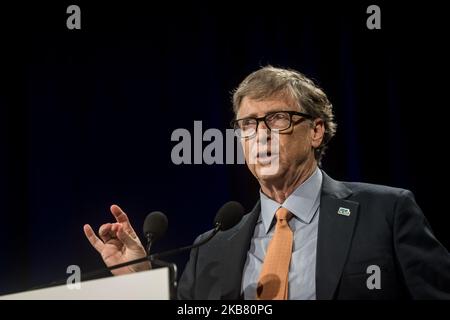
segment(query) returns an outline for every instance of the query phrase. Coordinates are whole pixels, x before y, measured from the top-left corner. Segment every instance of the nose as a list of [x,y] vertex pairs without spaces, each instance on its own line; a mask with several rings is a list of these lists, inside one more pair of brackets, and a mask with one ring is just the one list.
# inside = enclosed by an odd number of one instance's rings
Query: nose
[[257,143],[260,144],[265,145],[270,139],[270,131],[266,125],[264,121],[261,121],[258,126],[257,135]]

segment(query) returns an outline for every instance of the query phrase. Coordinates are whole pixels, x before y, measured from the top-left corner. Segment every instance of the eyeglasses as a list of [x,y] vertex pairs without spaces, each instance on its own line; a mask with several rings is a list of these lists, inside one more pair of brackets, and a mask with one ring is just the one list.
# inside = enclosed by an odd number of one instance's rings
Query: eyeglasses
[[314,118],[311,115],[299,112],[293,111],[277,111],[275,112],[271,112],[267,114],[263,117],[255,118],[257,117],[250,117],[234,120],[231,122],[231,126],[234,130],[237,137],[242,138],[250,138],[256,135],[258,126],[260,121],[264,121],[267,128],[271,131],[273,130],[280,131],[286,130],[290,128],[292,124],[292,116],[300,116],[306,119],[310,119]]

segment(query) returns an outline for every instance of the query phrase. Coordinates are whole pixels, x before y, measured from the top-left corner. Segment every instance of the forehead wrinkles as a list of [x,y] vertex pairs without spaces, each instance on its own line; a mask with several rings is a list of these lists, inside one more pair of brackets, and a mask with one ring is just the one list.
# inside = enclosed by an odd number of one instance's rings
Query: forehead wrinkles
[[[258,93],[250,94],[243,97],[236,115],[237,116],[241,117],[242,112],[241,112],[244,101],[248,101],[251,100],[255,102],[272,102],[270,107],[284,107],[283,109],[287,108],[294,111],[301,111],[301,108],[297,98],[291,91],[286,88],[275,92],[271,92],[266,94]],[[260,113],[265,110],[253,110],[250,112],[255,112]],[[261,107],[264,104],[260,104]]]

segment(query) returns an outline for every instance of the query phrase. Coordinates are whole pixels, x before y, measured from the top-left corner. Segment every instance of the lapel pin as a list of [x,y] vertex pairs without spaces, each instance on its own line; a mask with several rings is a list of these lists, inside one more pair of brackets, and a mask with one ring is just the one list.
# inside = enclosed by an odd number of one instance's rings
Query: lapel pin
[[351,211],[349,210],[351,209],[341,207],[339,208],[337,213],[340,215],[346,216],[350,216]]

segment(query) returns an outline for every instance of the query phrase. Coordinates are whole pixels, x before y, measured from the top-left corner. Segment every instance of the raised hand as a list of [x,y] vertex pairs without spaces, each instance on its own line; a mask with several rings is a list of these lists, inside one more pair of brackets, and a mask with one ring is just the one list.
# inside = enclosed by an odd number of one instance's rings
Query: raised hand
[[[89,224],[84,225],[83,229],[86,236],[91,244],[100,254],[103,260],[108,267],[114,265],[136,259],[141,258],[146,256],[146,252],[143,246],[131,225],[125,212],[118,205],[112,205],[110,208],[112,214],[115,218],[116,222],[103,224],[99,229],[99,238],[95,233]],[[118,275],[141,271],[150,269],[150,263],[144,262],[139,264],[129,266],[112,270],[113,275]]]

